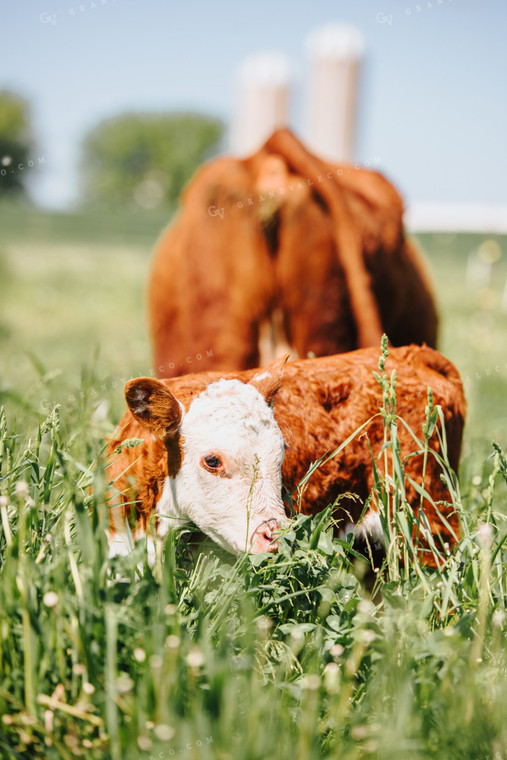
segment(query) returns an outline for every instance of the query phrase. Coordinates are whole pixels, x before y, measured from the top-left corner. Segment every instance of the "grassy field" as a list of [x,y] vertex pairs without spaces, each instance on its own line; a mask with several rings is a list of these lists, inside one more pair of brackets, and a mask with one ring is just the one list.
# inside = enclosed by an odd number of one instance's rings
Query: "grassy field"
[[[424,235],[418,240],[428,256],[438,294],[442,321],[440,348],[463,373],[469,408],[459,489],[451,477],[451,498],[461,517],[463,536],[452,556],[441,556],[439,574],[420,567],[404,527],[411,515],[397,503],[398,530],[384,522],[385,534],[406,556],[402,569],[392,556],[371,597],[357,580],[364,566],[354,558],[348,541],[331,540],[332,512],[312,520],[300,517],[282,540],[279,555],[235,558],[221,557],[210,547],[195,557],[187,531],[172,535],[160,550],[156,566],[139,575],[137,563],[145,561],[142,544],[131,557],[108,561],[104,533],[104,479],[100,457],[104,439],[123,413],[123,379],[151,372],[144,293],[152,246],[166,220],[159,215],[50,215],[0,205],[0,290],[1,400],[5,407],[0,423],[0,758],[22,758],[219,758],[235,760],[339,758],[507,760],[505,603],[507,465],[500,449],[507,449],[507,307],[504,296],[507,273],[507,239],[474,235]],[[393,485],[378,492],[381,505],[396,498],[397,475],[393,472]],[[486,278],[484,262],[491,261],[491,278]]]

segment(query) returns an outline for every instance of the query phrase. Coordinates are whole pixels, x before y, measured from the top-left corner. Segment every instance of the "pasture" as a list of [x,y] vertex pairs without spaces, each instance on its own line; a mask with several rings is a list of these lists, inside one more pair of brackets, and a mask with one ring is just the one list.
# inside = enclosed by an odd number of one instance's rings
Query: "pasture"
[[[365,567],[352,553],[349,540],[331,540],[332,509],[313,519],[300,517],[282,539],[278,555],[227,557],[209,546],[197,553],[187,529],[171,536],[160,550],[155,567],[139,577],[137,565],[145,560],[141,544],[131,556],[108,561],[104,532],[102,444],[124,411],[123,381],[151,371],[144,296],[151,249],[166,220],[159,214],[111,214],[53,215],[13,206],[0,207],[0,342],[1,348],[0,491],[0,757],[121,759],[168,758],[249,760],[335,758],[507,760],[506,598],[507,394],[507,239],[495,236],[426,234],[418,238],[431,266],[441,314],[440,350],[457,365],[464,379],[469,406],[459,486],[444,467],[464,533],[452,558],[441,557],[441,573],[420,567],[405,527],[411,516],[396,502],[399,543],[406,563],[389,562],[370,596],[358,580]],[[391,483],[378,483],[378,498],[393,508],[398,481],[394,470]],[[386,380],[386,440],[393,433]],[[491,259],[491,279],[481,281],[484,259]],[[192,370],[199,371],[198,355],[188,357]],[[394,538],[393,527],[384,523],[387,538]]]

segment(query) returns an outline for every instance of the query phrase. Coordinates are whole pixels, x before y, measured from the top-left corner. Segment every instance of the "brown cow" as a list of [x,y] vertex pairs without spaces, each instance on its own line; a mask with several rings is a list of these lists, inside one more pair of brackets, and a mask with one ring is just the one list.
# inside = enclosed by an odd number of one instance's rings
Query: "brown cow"
[[[109,479],[120,493],[111,498],[112,520],[111,552],[124,552],[129,547],[124,526],[125,509],[133,504],[138,536],[143,534],[150,515],[156,514],[158,535],[165,535],[170,525],[191,521],[223,547],[231,551],[276,549],[273,532],[284,523],[282,484],[293,493],[312,463],[341,446],[362,424],[366,427],[337,454],[316,469],[296,503],[303,513],[317,513],[345,493],[353,492],[360,498],[340,500],[342,521],[358,523],[373,485],[372,451],[380,471],[384,472],[384,456],[379,456],[385,440],[381,414],[382,391],[373,374],[378,364],[378,349],[369,348],[325,358],[301,360],[284,365],[280,359],[264,369],[230,373],[207,372],[163,380],[143,378],[126,383],[126,397],[129,409],[109,443]],[[392,349],[385,370],[397,369],[396,413],[406,421],[419,440],[422,436],[428,385],[433,390],[434,403],[442,406],[450,467],[457,471],[466,406],[460,377],[454,366],[437,352],[427,347],[410,346]],[[411,434],[400,422],[397,428],[402,457],[410,455],[405,464],[407,498],[417,515],[421,498],[408,479],[422,483],[430,497],[423,500],[424,512],[437,544],[454,544],[459,531],[458,517],[446,502],[450,499],[437,459],[431,454],[425,460]],[[373,500],[362,528],[378,539],[379,523]],[[143,440],[143,445],[115,450],[132,437]],[[442,450],[435,430],[429,443],[435,452]]]
[[198,366],[199,370],[239,370],[260,366],[259,343],[263,348],[263,362],[280,354],[280,346],[301,357],[330,355],[369,345],[379,345],[382,332],[386,332],[393,346],[414,343],[436,346],[437,317],[429,279],[419,253],[405,237],[402,221],[402,200],[392,185],[379,173],[346,165],[332,166],[312,156],[288,130],[276,131],[260,151],[248,159],[219,158],[202,167],[184,192],[182,206],[176,221],[163,233],[156,250],[149,287],[149,308],[157,375],[163,377],[181,375]]

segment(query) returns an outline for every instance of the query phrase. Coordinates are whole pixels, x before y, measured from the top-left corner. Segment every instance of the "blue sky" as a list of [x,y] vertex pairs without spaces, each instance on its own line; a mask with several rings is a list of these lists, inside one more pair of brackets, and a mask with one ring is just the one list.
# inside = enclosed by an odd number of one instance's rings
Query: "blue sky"
[[363,73],[356,157],[359,161],[373,163],[395,181],[407,201],[507,203],[507,0],[272,0],[209,2],[187,0],[0,0],[1,47],[0,52],[0,88],[12,88],[30,99],[37,144],[36,156],[43,159],[32,191],[39,202],[55,207],[69,207],[79,191],[79,147],[82,136],[101,119],[124,111],[188,109],[206,112],[229,120],[234,111],[236,69],[246,55],[262,50],[280,50],[290,58],[294,77],[292,127],[301,135],[304,128],[306,69],[304,42],[309,30],[330,20],[355,24],[366,38],[367,52]]

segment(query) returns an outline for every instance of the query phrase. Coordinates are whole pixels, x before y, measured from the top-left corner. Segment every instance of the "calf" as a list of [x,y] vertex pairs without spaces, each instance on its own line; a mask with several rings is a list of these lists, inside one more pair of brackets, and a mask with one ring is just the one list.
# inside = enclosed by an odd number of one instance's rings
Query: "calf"
[[[366,426],[337,455],[324,461],[295,499],[296,508],[307,514],[315,514],[342,496],[339,505],[346,520],[357,524],[364,511],[364,502],[373,488],[372,453],[383,473],[384,428],[381,415],[382,391],[373,373],[378,364],[378,349],[369,348],[334,356],[293,362],[275,361],[264,369],[230,373],[201,373],[168,380],[142,378],[126,383],[126,398],[129,409],[109,443],[109,478],[118,493],[111,498],[111,551],[126,552],[125,512],[133,508],[137,536],[144,534],[150,516],[154,514],[158,536],[165,535],[170,526],[192,521],[223,548],[233,552],[276,551],[276,531],[286,523],[288,507],[282,500],[282,484],[292,494],[312,463],[334,450],[362,425]],[[385,370],[396,370],[397,413],[420,438],[430,386],[435,403],[442,407],[449,463],[457,471],[466,406],[460,377],[453,364],[429,347],[409,346],[391,349]],[[398,424],[398,439],[405,464],[407,498],[417,515],[421,498],[409,480],[423,484],[428,496],[424,501],[424,512],[437,543],[453,545],[459,533],[458,517],[447,503],[449,496],[437,459],[431,455],[426,459],[405,426]],[[373,502],[359,530],[378,538],[379,525]],[[121,448],[122,443],[135,437],[142,440],[141,446]],[[431,437],[431,449],[440,454],[440,445],[436,430]],[[353,492],[358,498],[342,497]]]
[[191,372],[197,366],[199,370],[235,371],[256,367],[288,349],[299,357],[332,355],[366,346],[378,346],[384,331],[393,345],[436,344],[437,316],[431,287],[422,257],[405,235],[402,219],[403,203],[395,188],[379,173],[346,165],[330,166],[309,153],[288,130],[278,130],[260,151],[244,161],[224,156],[202,167],[185,190],[179,215],[157,244],[150,280],[148,298],[157,376],[170,377]]

